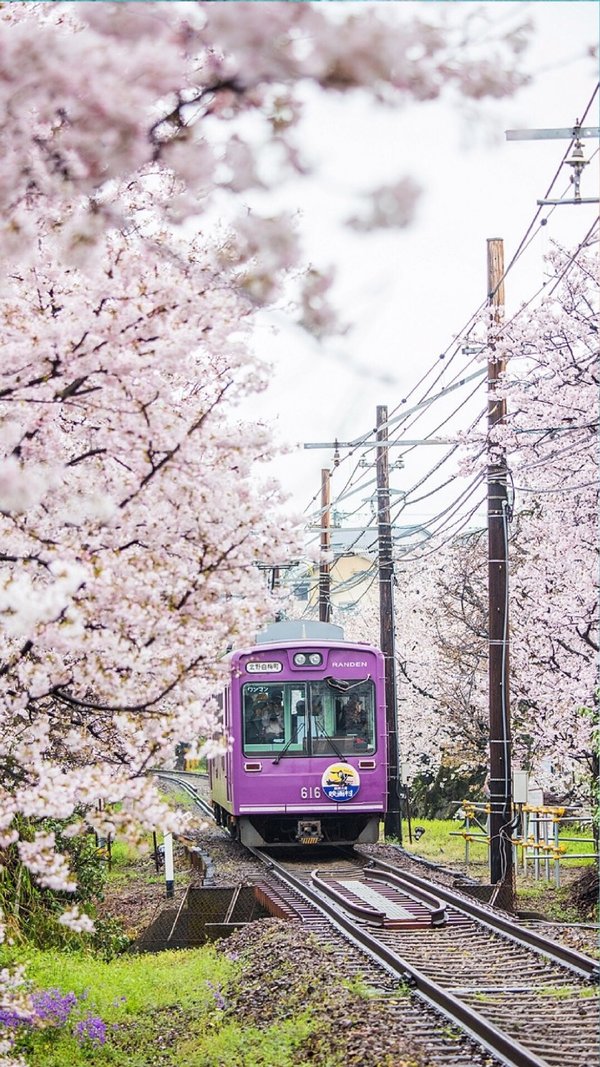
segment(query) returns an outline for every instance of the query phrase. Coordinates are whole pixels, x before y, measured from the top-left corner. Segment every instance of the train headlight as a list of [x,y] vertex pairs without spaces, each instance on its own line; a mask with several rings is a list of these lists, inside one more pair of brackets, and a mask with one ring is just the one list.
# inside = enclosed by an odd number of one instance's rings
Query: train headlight
[[323,662],[323,658],[322,654],[314,652],[315,653],[306,653],[300,652],[293,655],[293,662],[295,666],[309,666],[316,667],[321,666]]

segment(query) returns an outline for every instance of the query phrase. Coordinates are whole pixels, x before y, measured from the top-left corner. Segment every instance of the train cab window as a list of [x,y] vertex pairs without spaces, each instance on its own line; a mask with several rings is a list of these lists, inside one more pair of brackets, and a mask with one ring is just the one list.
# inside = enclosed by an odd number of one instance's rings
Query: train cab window
[[373,692],[364,686],[351,689],[346,697],[336,699],[336,736],[342,740],[342,747],[346,755],[352,752],[365,752],[372,753],[375,749]]
[[375,714],[375,693],[372,681],[368,680],[358,683],[348,680],[327,680],[311,684],[311,704],[313,711],[313,754],[335,753],[339,756],[373,754],[376,749]]
[[306,686],[300,682],[274,684],[245,684],[243,688],[243,724],[244,750],[246,754],[272,753],[276,754],[285,748],[286,754],[305,753],[306,727]]
[[244,751],[246,755],[270,754],[291,757],[299,755],[323,755],[342,756],[374,753],[376,746],[374,685],[369,679],[359,683],[352,681],[342,681],[334,687],[326,680],[307,682],[245,683],[242,692],[242,706]]

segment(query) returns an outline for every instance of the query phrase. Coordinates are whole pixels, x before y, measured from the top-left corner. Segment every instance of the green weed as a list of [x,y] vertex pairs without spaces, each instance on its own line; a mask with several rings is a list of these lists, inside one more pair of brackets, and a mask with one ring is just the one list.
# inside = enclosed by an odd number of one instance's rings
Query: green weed
[[[449,836],[464,831],[476,836],[469,843],[469,863],[475,868],[487,866],[488,860],[487,842],[483,838],[483,830],[472,822],[468,830],[460,819],[419,819],[412,822],[411,831],[412,843],[409,839],[408,822],[403,820],[403,847],[418,856],[444,864],[464,864],[466,855],[465,840],[464,836]],[[584,840],[591,836],[588,829],[579,830],[571,825],[560,828],[559,843],[564,845],[566,851],[560,861],[561,865],[570,868],[574,866],[583,867],[593,862],[593,858],[569,858],[592,850],[592,844]],[[485,827],[485,816],[481,817],[482,826]],[[418,829],[425,831],[418,835]],[[567,841],[566,837],[575,839]],[[551,858],[551,871],[553,862]]]
[[244,1067],[292,1067],[298,1067],[298,1050],[315,1029],[307,1011],[293,1017],[276,1022],[264,1031],[254,1028],[241,1028],[237,1023],[229,1021],[217,1029],[201,1032],[197,1029],[196,1034],[179,1046],[180,1063],[185,1063],[186,1067]]
[[[73,992],[78,999],[72,1017],[61,1027],[19,1028],[16,1049],[34,1067],[82,1067],[90,1063],[96,1065],[128,1063],[128,1067],[149,1067],[156,1062],[157,1049],[164,1047],[164,1064],[192,1063],[179,1047],[187,1043],[190,1033],[212,1035],[221,1014],[222,993],[237,969],[234,963],[208,946],[204,949],[162,953],[153,956],[150,964],[147,956],[120,957],[109,962],[81,953],[66,957],[58,951],[43,952],[30,949],[5,955],[4,962],[25,962],[29,978],[37,989],[58,989],[62,993]],[[85,1039],[78,1039],[74,1030],[78,1021],[89,1017],[100,1018],[106,1027],[106,1042],[101,1045]]]

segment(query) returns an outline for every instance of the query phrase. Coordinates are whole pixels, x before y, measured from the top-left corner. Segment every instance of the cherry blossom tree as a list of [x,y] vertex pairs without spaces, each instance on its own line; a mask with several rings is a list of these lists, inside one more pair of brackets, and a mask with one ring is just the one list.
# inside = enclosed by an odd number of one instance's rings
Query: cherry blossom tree
[[[513,33],[482,49],[454,24],[341,5],[228,3],[36,3],[5,4],[0,12],[0,83],[4,151],[0,163],[2,328],[0,505],[1,719],[0,847],[17,853],[42,885],[70,891],[75,885],[43,819],[64,819],[70,833],[182,827],[181,816],[166,809],[146,773],[184,737],[219,737],[217,709],[209,697],[222,678],[222,658],[229,645],[251,635],[270,609],[256,563],[277,563],[294,545],[293,523],[281,516],[278,487],[253,482],[254,466],[271,450],[266,428],[240,424],[236,401],[265,386],[266,370],[252,354],[253,311],[280,299],[292,275],[301,322],[318,333],[332,322],[326,297],[330,266],[301,270],[301,246],[293,218],[268,210],[267,194],[289,174],[303,174],[299,123],[306,86],[337,94],[366,93],[381,106],[436,98],[445,91],[470,100],[510,93],[521,84],[522,32]],[[416,193],[411,180],[399,178],[389,190],[378,189],[369,225],[406,225]],[[90,921],[74,907],[65,913],[64,922],[85,930]],[[29,819],[32,839],[20,839],[16,817]]]
[[423,559],[406,564],[399,560],[399,582],[397,611],[399,634],[397,655],[402,703],[407,719],[404,745],[409,771],[412,775],[426,769],[433,770],[444,762],[455,767],[479,768],[485,764],[488,731],[486,661],[487,608],[485,580],[486,557],[482,547],[482,533],[466,533],[435,551],[428,545]]
[[[509,533],[512,738],[515,763],[531,771],[548,790],[588,802],[598,779],[597,733],[598,729],[598,511],[597,394],[599,377],[597,317],[598,296],[597,261],[589,247],[569,253],[558,249],[549,257],[547,286],[538,307],[521,309],[502,326],[495,345],[506,364],[503,388],[509,411],[507,426],[496,431],[491,446],[505,448],[514,498]],[[424,547],[398,559],[395,599],[399,693],[399,735],[405,778],[447,764],[474,769],[487,763],[488,711],[487,680],[487,539],[484,530],[461,535],[444,544],[441,538],[428,540]],[[376,605],[364,606],[352,623],[354,637],[377,640],[378,616]],[[469,433],[469,472],[485,461],[486,431]]]
[[[529,769],[547,789],[588,801],[598,778],[597,737],[598,687],[598,512],[597,395],[599,376],[596,308],[598,303],[597,259],[586,246],[569,253],[557,248],[549,258],[547,287],[539,306],[518,312],[502,326],[496,346],[506,364],[503,391],[508,403],[508,424],[496,432],[491,446],[505,449],[514,496],[509,537],[512,736],[515,762]],[[486,543],[475,535],[452,542],[440,564],[429,564],[430,583],[437,569],[436,592],[423,607],[413,595],[413,611],[425,616],[423,627],[435,642],[437,668],[429,666],[425,673],[437,701],[447,701],[447,714],[456,721],[458,750],[467,730],[484,739],[487,728],[486,663]],[[472,447],[479,458],[485,438],[471,435]],[[420,681],[415,663],[410,678],[413,689]],[[471,760],[478,749],[466,744]]]
[[[124,801],[120,824],[143,811],[146,826],[159,816],[143,773],[181,736],[210,731],[216,723],[204,711],[207,686],[215,685],[215,661],[237,634],[251,632],[264,607],[253,562],[272,559],[291,535],[275,516],[277,491],[249,489],[249,467],[270,448],[264,430],[237,426],[230,410],[237,396],[264,383],[264,372],[248,352],[252,308],[278,298],[284,278],[298,262],[299,246],[290,219],[239,208],[239,194],[263,190],[303,164],[295,139],[305,83],[336,93],[367,92],[383,103],[434,98],[447,88],[473,99],[510,92],[524,80],[518,70],[523,35],[508,35],[484,54],[453,29],[426,19],[391,20],[381,11],[327,11],[313,4],[149,3],[10,4],[1,10],[1,85],[6,149],[1,166],[4,361],[2,387],[2,583],[5,750],[4,845],[15,841],[14,813],[69,817],[77,804],[88,809],[97,797]],[[323,315],[323,292],[309,271],[303,317]],[[25,848],[22,856],[41,873],[44,864]]]
[[516,317],[503,328],[501,344],[508,360],[505,388],[509,412],[508,426],[500,436],[507,453],[515,491],[515,513],[513,601],[513,699],[519,715],[523,715],[523,737],[516,737],[517,753],[539,769],[542,760],[553,769],[554,780],[566,785],[573,774],[588,785],[597,778],[597,751],[594,726],[597,720],[598,606],[598,421],[597,398],[599,381],[597,308],[598,304],[597,259],[591,247],[568,253],[557,248],[549,258],[549,291],[538,308]]

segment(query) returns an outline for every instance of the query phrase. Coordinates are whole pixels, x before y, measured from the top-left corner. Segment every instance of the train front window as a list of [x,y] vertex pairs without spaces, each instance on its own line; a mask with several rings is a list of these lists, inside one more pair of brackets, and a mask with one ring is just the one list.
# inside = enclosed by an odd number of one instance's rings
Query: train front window
[[275,684],[264,683],[256,684],[245,684],[243,688],[243,716],[244,750],[247,754],[256,754],[262,752],[280,752],[285,746],[287,754],[306,753],[307,726],[306,705],[306,687],[304,683],[290,682]]
[[369,679],[358,683],[348,680],[329,679],[324,681],[310,683],[310,696],[313,754],[323,754],[332,753],[345,756],[374,753],[376,746],[374,685]]
[[376,745],[374,684],[369,680],[361,682],[328,679],[323,681],[266,683],[246,683],[243,687],[243,729],[244,751],[247,755],[270,754],[292,757],[296,755],[329,755],[336,757],[374,753]]

